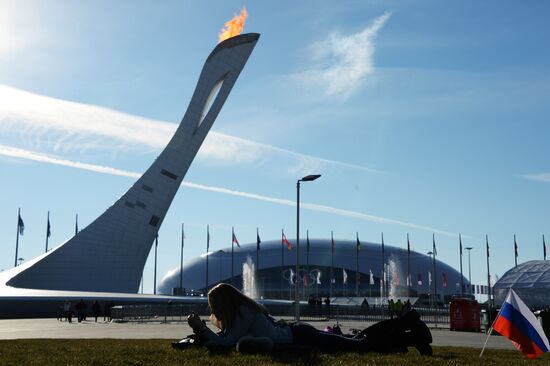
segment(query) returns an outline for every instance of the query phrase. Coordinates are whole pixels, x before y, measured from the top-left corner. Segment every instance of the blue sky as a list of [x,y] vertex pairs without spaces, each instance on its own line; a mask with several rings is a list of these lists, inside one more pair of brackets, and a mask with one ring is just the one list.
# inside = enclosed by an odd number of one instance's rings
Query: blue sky
[[[248,0],[245,32],[259,32],[262,36],[185,180],[191,183],[181,188],[160,230],[159,276],[178,265],[180,225],[185,222],[187,242],[185,255],[188,260],[205,250],[206,225],[210,223],[213,249],[230,246],[232,225],[241,244],[254,241],[258,226],[263,240],[278,239],[282,227],[290,238],[295,236],[295,181],[305,174],[322,173],[320,180],[302,185],[302,233],[308,228],[312,237],[327,238],[333,229],[336,238],[353,239],[358,230],[361,240],[378,242],[383,230],[387,244],[406,247],[406,233],[410,233],[412,249],[427,253],[434,231],[440,259],[458,268],[458,233],[462,233],[464,245],[472,246],[472,281],[486,283],[484,237],[490,235],[492,273],[500,276],[514,264],[513,235],[517,234],[520,262],[542,258],[542,234],[550,241],[550,166],[548,158],[550,76],[548,2],[476,1],[449,2],[431,1],[262,2]],[[239,1],[164,1],[161,6],[149,1],[40,2],[0,0],[0,238],[0,270],[13,266],[18,206],[27,227],[20,241],[20,257],[30,259],[44,251],[46,211],[51,210],[52,245],[58,245],[73,234],[75,212],[82,228],[100,214],[133,183],[135,174],[145,170],[167,142],[185,110],[204,61],[217,42],[218,31],[244,4]],[[152,291],[152,255],[145,269],[145,291]]]

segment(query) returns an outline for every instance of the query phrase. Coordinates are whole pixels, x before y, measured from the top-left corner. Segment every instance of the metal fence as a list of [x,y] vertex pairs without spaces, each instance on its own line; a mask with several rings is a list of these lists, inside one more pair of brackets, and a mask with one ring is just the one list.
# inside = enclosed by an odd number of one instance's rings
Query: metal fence
[[[116,306],[112,308],[112,317],[114,321],[125,322],[185,322],[188,316],[192,311],[202,316],[208,316],[210,312],[206,304],[178,304],[167,303],[163,304],[133,305]],[[334,305],[312,305],[302,304],[300,308],[301,321],[345,321],[376,322],[391,318],[387,307],[373,307],[365,308],[358,306]],[[432,326],[445,328],[449,328],[449,311],[448,307],[443,308],[413,307],[420,315],[422,320]],[[290,320],[294,319],[295,309],[293,304],[268,305],[268,309],[275,317]]]

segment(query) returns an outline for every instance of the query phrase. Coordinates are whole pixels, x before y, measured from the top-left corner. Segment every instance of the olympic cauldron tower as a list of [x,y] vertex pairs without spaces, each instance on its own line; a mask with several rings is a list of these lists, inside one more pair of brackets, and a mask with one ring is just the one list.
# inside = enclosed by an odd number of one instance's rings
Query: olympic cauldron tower
[[140,177],[128,191],[100,216],[76,235],[57,248],[19,266],[1,273],[7,287],[54,290],[137,293],[143,270],[150,249],[171,203],[188,169],[245,65],[259,38],[259,34],[249,33],[229,38],[218,44],[207,58],[187,110],[172,139],[146,172]]

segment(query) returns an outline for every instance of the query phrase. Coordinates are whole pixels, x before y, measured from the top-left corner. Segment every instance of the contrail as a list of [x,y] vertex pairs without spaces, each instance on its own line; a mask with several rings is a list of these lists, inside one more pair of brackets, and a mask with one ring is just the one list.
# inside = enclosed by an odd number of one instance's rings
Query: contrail
[[[151,119],[116,111],[111,109],[49,97],[28,92],[0,84],[0,133],[34,142],[33,149],[49,149],[55,153],[59,151],[82,150],[130,149],[139,146],[140,151],[157,151],[163,149],[177,128],[177,124]],[[308,155],[218,132],[211,130],[196,157],[236,164],[245,163],[264,164],[266,160],[277,159],[279,165],[281,158],[287,159],[286,163],[290,167],[332,166],[361,171],[367,173],[384,173],[379,170],[354,164]]]
[[[92,164],[73,161],[22,149],[0,145],[0,155],[69,167],[106,174],[134,178],[139,178],[142,174],[106,166]],[[457,238],[458,234],[427,226],[386,218],[355,211],[347,210],[318,204],[301,202],[301,207],[309,210],[337,215],[372,222],[384,224],[393,224],[415,229],[423,230]],[[210,186],[184,181],[181,185],[185,187],[252,199],[287,206],[296,206],[296,202],[291,200],[283,199],[252,193],[228,189],[222,187]]]

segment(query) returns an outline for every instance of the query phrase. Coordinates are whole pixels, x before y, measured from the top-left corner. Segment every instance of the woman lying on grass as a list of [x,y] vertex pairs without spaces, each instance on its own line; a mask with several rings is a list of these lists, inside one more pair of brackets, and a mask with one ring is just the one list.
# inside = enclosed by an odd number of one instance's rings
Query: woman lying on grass
[[238,342],[248,340],[249,344],[254,344],[254,340],[264,340],[276,346],[292,345],[303,346],[326,352],[350,351],[391,353],[396,352],[407,352],[407,347],[411,346],[416,348],[422,355],[432,355],[432,349],[430,345],[432,338],[429,328],[420,319],[416,311],[410,311],[400,318],[382,321],[371,326],[352,337],[339,335],[322,331],[315,328],[307,323],[297,322],[286,324],[276,323],[263,305],[246,296],[234,287],[223,282],[210,290],[208,294],[208,302],[212,313],[210,317],[212,323],[222,330],[218,335],[205,325],[195,313],[191,314],[188,319],[189,324],[202,343],[208,347],[235,347]]

